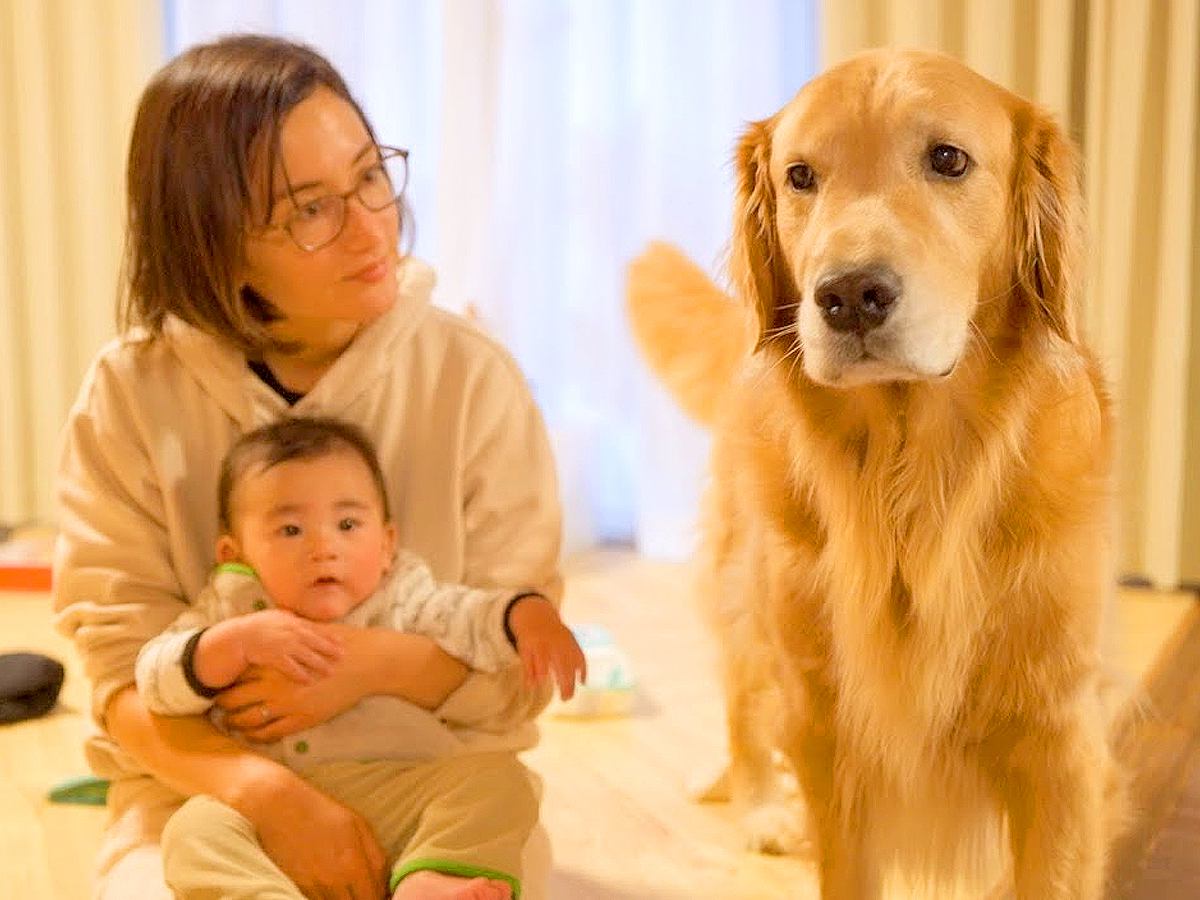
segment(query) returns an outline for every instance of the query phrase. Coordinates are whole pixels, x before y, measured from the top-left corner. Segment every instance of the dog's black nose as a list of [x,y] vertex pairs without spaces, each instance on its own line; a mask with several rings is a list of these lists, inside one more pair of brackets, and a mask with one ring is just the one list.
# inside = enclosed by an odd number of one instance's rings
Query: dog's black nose
[[902,285],[900,277],[889,267],[881,264],[836,273],[823,279],[818,283],[815,293],[815,300],[827,324],[834,330],[863,334],[884,322],[901,293]]

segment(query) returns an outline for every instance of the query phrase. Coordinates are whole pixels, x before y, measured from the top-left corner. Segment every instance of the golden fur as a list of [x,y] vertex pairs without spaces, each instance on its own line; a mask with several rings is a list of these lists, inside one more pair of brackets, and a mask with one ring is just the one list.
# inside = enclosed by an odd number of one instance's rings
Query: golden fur
[[[1098,694],[1100,626],[1109,583],[1111,419],[1104,379],[1075,327],[1081,272],[1081,217],[1076,152],[1047,113],[946,57],[917,52],[872,51],[816,78],[774,117],[748,126],[737,151],[737,198],[730,266],[737,304],[675,250],[656,244],[630,268],[630,318],[647,359],[688,411],[713,429],[712,480],[706,502],[701,593],[724,658],[733,799],[742,804],[752,846],[792,850],[807,832],[819,860],[823,898],[880,897],[892,862],[945,897],[951,882],[983,877],[1008,836],[1017,895],[1024,900],[1098,898],[1102,891],[1108,838],[1118,818],[1120,790]],[[890,269],[903,287],[882,326],[851,334],[831,327],[813,299],[828,277],[873,266]],[[944,144],[964,150],[971,160],[964,174],[950,176],[933,166],[934,148]],[[805,802],[790,800],[771,756],[778,748],[795,771]],[[790,181],[789,170],[803,162],[816,176],[812,187]]]

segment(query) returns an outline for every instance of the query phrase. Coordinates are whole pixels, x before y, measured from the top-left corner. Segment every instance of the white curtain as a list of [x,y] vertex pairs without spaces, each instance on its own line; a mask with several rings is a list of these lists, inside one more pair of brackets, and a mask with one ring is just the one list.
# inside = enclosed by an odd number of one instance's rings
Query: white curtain
[[112,333],[123,220],[123,173],[128,131],[140,86],[161,58],[159,3],[149,0],[0,0],[0,433],[0,524],[51,518],[58,439],[65,416],[91,356]]
[[520,361],[547,418],[558,455],[566,512],[568,550],[603,541],[632,539],[648,555],[682,557],[691,551],[706,448],[704,433],[686,421],[643,371],[631,345],[623,315],[623,269],[649,238],[665,237],[718,271],[730,225],[732,146],[745,121],[771,114],[813,74],[817,53],[815,0],[447,0],[443,2],[254,2],[175,0],[166,4],[170,50],[232,30],[255,29],[298,37],[320,47],[345,74],[383,139],[411,147],[414,173],[411,199],[418,225],[416,250],[439,268],[441,304],[474,311]]

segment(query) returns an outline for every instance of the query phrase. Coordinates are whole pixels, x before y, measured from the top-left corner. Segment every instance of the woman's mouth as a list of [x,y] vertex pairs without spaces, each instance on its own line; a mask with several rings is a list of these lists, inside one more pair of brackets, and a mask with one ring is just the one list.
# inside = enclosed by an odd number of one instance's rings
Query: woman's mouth
[[388,259],[384,257],[359,270],[346,279],[371,284],[381,281],[386,275],[388,271]]

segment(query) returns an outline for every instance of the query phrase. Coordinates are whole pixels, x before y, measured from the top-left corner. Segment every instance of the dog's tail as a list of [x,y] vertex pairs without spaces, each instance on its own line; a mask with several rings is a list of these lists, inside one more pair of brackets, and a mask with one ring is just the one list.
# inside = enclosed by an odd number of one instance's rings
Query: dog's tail
[[672,245],[655,242],[629,266],[627,285],[627,309],[636,341],[651,368],[665,384],[686,412],[704,425],[712,422],[723,394],[754,347],[758,328],[751,313],[720,289],[707,274]]

